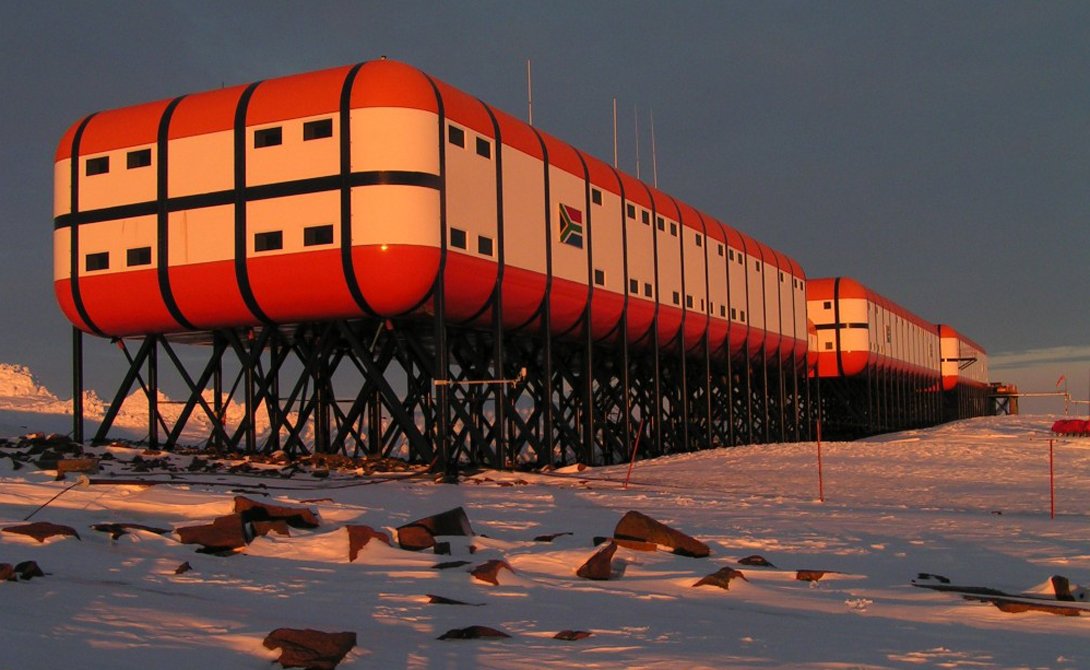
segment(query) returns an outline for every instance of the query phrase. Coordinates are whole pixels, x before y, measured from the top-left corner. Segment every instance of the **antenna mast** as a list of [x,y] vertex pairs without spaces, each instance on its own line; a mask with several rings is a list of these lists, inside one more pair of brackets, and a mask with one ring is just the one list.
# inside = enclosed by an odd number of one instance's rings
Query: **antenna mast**
[[653,109],[650,110],[650,123],[652,147],[653,178],[653,185],[658,189],[657,178],[657,169],[656,148],[654,128],[654,124]]
[[532,126],[533,125],[532,110],[532,96],[531,73],[531,62],[529,58],[527,60],[527,86],[528,108],[528,124]]

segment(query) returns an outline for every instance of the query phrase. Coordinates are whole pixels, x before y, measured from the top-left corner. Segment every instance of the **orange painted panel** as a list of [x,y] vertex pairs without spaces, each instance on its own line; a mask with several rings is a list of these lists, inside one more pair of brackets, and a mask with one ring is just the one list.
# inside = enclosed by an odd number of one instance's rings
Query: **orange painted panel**
[[564,333],[572,328],[582,315],[586,303],[588,292],[586,285],[556,277],[554,276],[550,293],[550,302],[552,329],[555,334]]
[[247,125],[256,125],[337,112],[339,108],[341,91],[351,65],[262,81],[255,89],[247,107]]
[[444,270],[445,304],[447,319],[454,322],[466,321],[478,313],[485,305],[493,292],[497,276],[498,267],[495,261],[448,251]]
[[172,116],[168,133],[169,138],[173,139],[229,130],[234,128],[234,118],[238,101],[247,86],[241,85],[187,96],[177,105]]
[[70,279],[63,279],[54,282],[54,289],[58,303],[63,314],[67,317],[70,322],[81,330],[90,334],[91,330],[81,318],[75,306]]
[[257,321],[246,306],[238,289],[233,259],[204,263],[174,266],[169,268],[171,288],[175,301],[184,317],[196,326],[202,328],[215,328],[239,325],[257,325]]
[[125,336],[149,333],[169,333],[183,330],[181,326],[171,317],[161,297],[156,270],[148,270],[116,272],[99,275],[84,276],[80,278],[80,291],[87,314],[99,329],[111,336]]
[[352,251],[354,267],[362,293],[370,308],[383,318],[407,313],[421,303],[431,290],[439,270],[440,252],[439,248],[411,245],[390,245],[384,249],[379,245],[355,246]]
[[504,275],[502,284],[503,298],[503,320],[505,328],[517,328],[526,323],[540,306],[544,298],[545,292],[545,275],[509,266],[504,269]]
[[171,100],[162,100],[121,109],[102,112],[91,119],[83,133],[80,146],[80,155],[86,155],[99,153],[136,145],[155,143],[161,116]]
[[371,61],[365,64],[358,73],[353,85],[350,101],[351,108],[376,107],[405,107],[434,112],[438,112],[438,104],[435,91],[428,79],[422,72],[406,64],[388,60],[384,61]]
[[600,290],[593,293],[591,305],[591,330],[594,340],[600,341],[612,332],[620,320],[624,307],[624,295]]
[[339,248],[294,253],[252,257],[247,260],[247,272],[252,292],[259,307],[272,320],[281,323],[329,319],[358,318],[364,314],[352,298],[345,281]]

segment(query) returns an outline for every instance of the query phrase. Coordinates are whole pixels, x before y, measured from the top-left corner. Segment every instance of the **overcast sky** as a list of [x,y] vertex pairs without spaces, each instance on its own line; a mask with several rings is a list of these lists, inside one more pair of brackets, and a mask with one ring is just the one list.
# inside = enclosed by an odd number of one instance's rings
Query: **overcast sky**
[[[607,161],[612,159],[611,99],[619,101],[621,168],[635,172],[634,105],[640,110],[642,176],[651,175],[649,113],[654,111],[659,187],[799,260],[810,277],[852,276],[930,321],[949,323],[982,344],[993,357],[993,377],[1047,390],[1062,372],[1085,399],[1090,356],[1090,2],[872,2],[632,2],[203,2],[35,2],[0,3],[0,278],[0,361],[27,364],[59,395],[68,395],[70,331],[52,292],[52,160],[58,140],[69,125],[86,113],[385,56],[404,61],[525,119],[527,58],[532,59],[535,125]],[[95,376],[121,361],[107,346],[89,344],[89,382],[108,387]]]

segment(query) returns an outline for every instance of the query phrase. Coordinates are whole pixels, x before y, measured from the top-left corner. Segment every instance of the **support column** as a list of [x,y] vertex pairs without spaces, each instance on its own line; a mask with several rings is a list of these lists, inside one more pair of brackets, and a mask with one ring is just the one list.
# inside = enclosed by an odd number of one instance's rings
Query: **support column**
[[84,416],[83,393],[84,382],[83,377],[83,360],[82,331],[73,326],[72,330],[73,336],[73,400],[73,440],[78,443],[82,443],[84,439]]

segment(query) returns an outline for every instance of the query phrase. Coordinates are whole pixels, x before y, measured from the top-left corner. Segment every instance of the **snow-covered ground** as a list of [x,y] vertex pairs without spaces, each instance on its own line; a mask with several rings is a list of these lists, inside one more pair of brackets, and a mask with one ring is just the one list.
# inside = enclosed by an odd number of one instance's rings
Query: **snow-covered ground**
[[[70,490],[32,518],[74,527],[83,539],[53,537],[44,543],[0,532],[0,564],[36,560],[48,576],[28,581],[0,583],[0,667],[267,668],[276,654],[261,646],[266,633],[280,627],[356,632],[359,644],[340,667],[645,667],[649,668],[1090,667],[1090,619],[1037,613],[1006,614],[988,605],[910,586],[918,572],[936,573],[964,583],[1017,591],[1033,590],[1055,573],[1090,584],[1090,550],[1085,542],[1090,499],[1090,443],[1067,441],[1056,444],[1057,519],[1049,519],[1047,417],[985,418],[863,442],[823,444],[825,503],[817,501],[816,444],[767,445],[706,452],[637,463],[628,491],[621,488],[625,467],[550,474],[482,472],[456,485],[435,484],[423,476],[396,482],[336,475],[323,480],[301,474],[289,479],[210,473],[175,473],[173,483],[153,486],[99,484]],[[233,510],[232,499],[242,487],[253,498],[317,510],[322,526],[256,539],[238,554],[222,557],[199,554],[170,535],[138,531],[115,540],[89,527],[98,522],[130,522],[170,528],[206,523]],[[712,556],[700,559],[620,548],[613,562],[617,579],[589,582],[574,573],[594,552],[593,537],[610,535],[627,510],[638,510],[708,543]],[[373,541],[350,564],[344,524],[366,524],[390,534],[406,521],[463,506],[478,536],[452,539],[452,556],[402,551]],[[14,525],[74,480],[55,482],[52,471],[12,467],[10,459],[0,458],[0,526]],[[439,641],[445,631],[478,623],[510,633],[510,639]],[[510,563],[495,586],[475,580],[466,570],[495,557]],[[740,569],[749,581],[733,580],[729,590],[691,585],[727,565]],[[120,477],[136,450],[115,447],[112,467]],[[795,569],[836,571],[814,583],[795,580]],[[589,630],[591,637],[569,643],[551,637],[563,629]],[[780,569],[750,568],[736,561],[759,553]],[[429,593],[481,606],[428,604]],[[468,560],[464,567],[436,570],[435,563]],[[188,560],[194,570],[175,576],[175,567]],[[570,531],[546,544],[533,537]],[[173,461],[185,467],[193,456],[176,456]]]
[[[134,449],[116,446],[93,449],[113,456],[92,486],[71,488],[30,519],[71,526],[82,536],[35,540],[0,531],[0,564],[35,560],[48,575],[28,581],[0,582],[0,669],[88,667],[133,668],[270,668],[277,654],[261,645],[268,632],[283,627],[356,632],[358,644],[339,668],[419,668],[1090,668],[1090,616],[1003,613],[994,606],[910,585],[919,572],[944,575],[959,583],[1023,592],[1037,590],[1055,573],[1090,585],[1090,441],[1063,440],[1055,443],[1056,518],[1050,520],[1048,416],[981,418],[859,442],[822,444],[825,502],[818,501],[817,444],[761,445],[683,455],[636,463],[628,490],[622,488],[626,467],[554,473],[477,473],[455,485],[435,483],[423,475],[400,480],[335,472],[321,480],[304,469],[289,478],[187,470],[192,454],[167,457],[179,472],[133,472]],[[89,526],[114,521],[172,529],[206,523],[233,511],[233,498],[240,493],[268,503],[305,506],[321,515],[320,527],[257,538],[234,556],[200,554],[173,534],[134,531],[115,540]],[[701,559],[620,547],[613,560],[614,580],[592,582],[574,574],[627,510],[637,510],[707,543],[712,555]],[[464,507],[476,536],[451,538],[451,556],[406,551],[372,541],[349,563],[346,524],[366,524],[391,536],[406,522],[457,507]],[[14,470],[10,445],[0,448],[0,528],[14,525],[76,481],[30,465]],[[0,410],[0,433],[19,434],[50,415]],[[449,629],[486,625],[510,634],[506,639],[436,640]],[[514,571],[500,570],[498,586],[478,581],[467,571],[490,559],[504,559]],[[693,583],[725,566],[744,573],[725,590]],[[157,485],[97,483],[112,476],[168,481]],[[831,571],[817,582],[796,581],[797,569]],[[584,640],[560,641],[553,634],[566,629],[591,632]],[[743,566],[737,561],[757,553],[777,568]],[[479,606],[429,604],[432,593]],[[434,569],[444,561],[467,561],[461,567]],[[536,536],[569,532],[545,543]],[[174,574],[183,561],[194,569]]]

